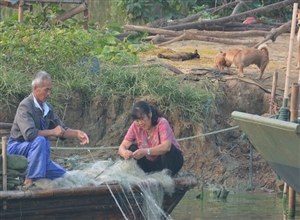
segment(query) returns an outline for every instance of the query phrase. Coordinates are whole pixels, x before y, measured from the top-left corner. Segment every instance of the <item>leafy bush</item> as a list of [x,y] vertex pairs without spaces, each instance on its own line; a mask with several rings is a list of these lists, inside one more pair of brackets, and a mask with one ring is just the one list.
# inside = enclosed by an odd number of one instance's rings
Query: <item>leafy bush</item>
[[[151,1],[143,0],[117,0],[117,5],[120,9],[120,13],[124,13],[127,18],[128,22],[135,23],[144,23],[148,22],[162,18],[172,19],[176,19],[188,16],[188,15],[195,14],[206,9],[224,5],[233,1],[231,0],[226,0],[228,1],[220,0],[213,1],[209,0],[155,0]],[[286,21],[290,20],[292,13],[292,6],[288,6],[277,10],[272,11],[267,13],[266,17],[277,18],[277,20]],[[246,3],[250,10],[279,2],[281,0],[257,0]],[[220,17],[221,13],[223,18],[223,16],[228,16],[232,13],[232,9],[226,9],[226,8],[213,15],[210,13],[203,13],[200,17],[205,19],[209,18],[212,19]]]
[[137,21],[142,22],[147,22],[155,20],[161,18],[166,18],[171,19],[184,17],[187,13],[187,9],[195,4],[198,0],[187,0],[183,1],[179,0],[156,0],[152,1],[144,0],[117,0],[117,6],[120,10],[120,13],[124,13],[126,15],[128,22],[133,22],[133,23]]

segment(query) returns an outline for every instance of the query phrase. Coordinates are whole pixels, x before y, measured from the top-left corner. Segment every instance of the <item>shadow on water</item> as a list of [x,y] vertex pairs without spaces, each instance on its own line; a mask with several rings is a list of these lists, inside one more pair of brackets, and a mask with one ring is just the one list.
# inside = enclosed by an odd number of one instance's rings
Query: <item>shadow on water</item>
[[[202,200],[196,199],[196,196],[200,193],[195,190],[189,190],[173,211],[171,215],[174,220],[230,220],[228,219],[237,220],[284,220],[282,208],[282,193],[281,195],[274,193],[258,192],[260,193],[252,192],[246,192],[230,193],[225,200],[214,199],[211,195],[209,191],[204,191],[204,199]],[[300,198],[298,193],[296,196],[297,201],[296,206],[296,216],[292,220],[300,220]]]

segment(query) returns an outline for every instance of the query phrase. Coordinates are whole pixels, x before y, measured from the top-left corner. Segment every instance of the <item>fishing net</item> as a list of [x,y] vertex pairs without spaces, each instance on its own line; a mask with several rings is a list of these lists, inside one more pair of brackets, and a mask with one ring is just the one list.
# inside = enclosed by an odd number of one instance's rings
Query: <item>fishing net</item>
[[[87,186],[93,186],[106,185],[111,193],[111,194],[123,215],[124,219],[163,219],[173,219],[161,209],[162,206],[164,194],[172,195],[174,191],[174,183],[170,175],[168,170],[164,170],[148,174],[141,170],[134,159],[126,160],[119,159],[115,161],[108,160],[104,161],[99,161],[86,165],[84,169],[80,170],[68,171],[63,177],[52,180],[46,179],[41,179],[35,182],[35,185],[39,188],[45,189],[58,188],[65,188]],[[117,195],[111,191],[111,183],[118,183],[122,188],[122,192]],[[142,217],[137,217],[131,206],[132,202],[132,197],[139,209],[139,212]],[[137,197],[136,193],[133,192],[133,186],[138,186],[140,190],[140,196],[143,202],[141,203]],[[131,198],[131,202],[129,202],[129,198]]]
[[[26,157],[18,155],[7,155],[7,160],[6,158],[7,166],[6,174],[7,176],[7,185],[6,183],[7,189],[12,190],[14,189],[21,184],[22,181],[27,167],[27,162],[28,164]],[[2,155],[0,155],[0,187],[1,191],[3,188],[2,181],[3,183],[3,178]]]

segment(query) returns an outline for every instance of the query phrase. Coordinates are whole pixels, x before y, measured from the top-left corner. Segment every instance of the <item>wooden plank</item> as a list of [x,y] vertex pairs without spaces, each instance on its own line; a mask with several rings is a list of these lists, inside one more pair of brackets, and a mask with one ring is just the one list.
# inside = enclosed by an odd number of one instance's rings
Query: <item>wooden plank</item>
[[25,0],[25,3],[30,3],[34,4],[39,3],[56,3],[67,4],[65,3],[72,4],[79,4],[84,2],[84,0]]
[[11,128],[13,124],[11,123],[0,122],[0,129],[11,129]]
[[[84,0],[25,0],[25,3],[34,3],[32,4],[41,3],[70,3],[79,4],[84,2]],[[0,3],[10,3],[11,0],[0,0]],[[17,2],[16,4],[18,4]]]

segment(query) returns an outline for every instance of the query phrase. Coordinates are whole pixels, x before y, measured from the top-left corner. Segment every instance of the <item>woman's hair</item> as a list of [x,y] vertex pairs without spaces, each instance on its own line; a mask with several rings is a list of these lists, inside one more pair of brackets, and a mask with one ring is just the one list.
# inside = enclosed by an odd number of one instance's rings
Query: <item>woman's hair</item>
[[39,86],[43,85],[44,80],[47,79],[51,81],[51,77],[50,76],[47,72],[43,71],[38,71],[40,72],[36,73],[32,81],[32,88],[33,90],[35,86]]
[[153,126],[157,125],[159,116],[160,117],[163,117],[163,115],[159,110],[158,112],[157,108],[153,106],[148,104],[147,102],[143,101],[138,101],[140,102],[135,103],[132,109],[131,115],[133,120],[134,120],[142,118],[143,115],[146,115],[148,118],[151,111],[152,113],[151,123]]

